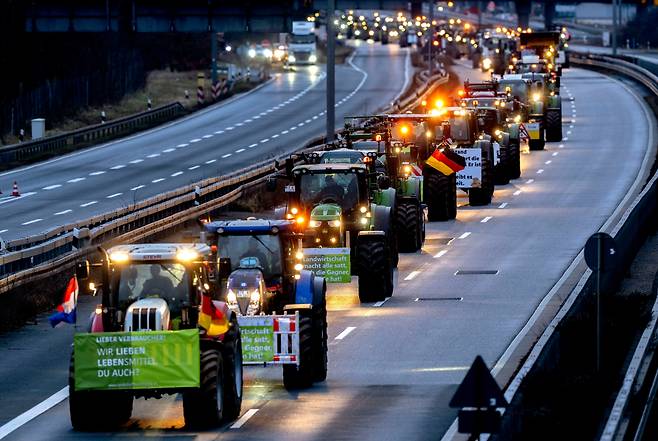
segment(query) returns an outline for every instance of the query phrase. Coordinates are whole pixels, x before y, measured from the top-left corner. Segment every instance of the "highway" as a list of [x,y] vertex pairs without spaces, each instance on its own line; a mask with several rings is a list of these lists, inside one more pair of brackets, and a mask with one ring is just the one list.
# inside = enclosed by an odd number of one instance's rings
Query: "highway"
[[[226,174],[274,156],[298,149],[311,139],[325,134],[325,73],[318,67],[299,67],[296,72],[277,74],[272,82],[254,92],[156,129],[127,138],[51,160],[0,174],[0,213],[0,234],[6,241],[46,231],[51,228],[113,210],[208,177]],[[342,127],[344,115],[372,112],[386,106],[400,94],[411,71],[407,50],[394,45],[384,46],[360,43],[352,60],[336,67],[336,127]],[[22,197],[14,198],[9,195],[13,181],[17,181]]]
[[[460,207],[456,221],[428,224],[426,242],[422,252],[401,256],[394,295],[384,303],[359,305],[353,287],[331,286],[329,300],[329,372],[327,381],[306,391],[288,392],[282,387],[280,369],[247,368],[243,418],[215,431],[200,433],[184,431],[181,400],[136,400],[132,421],[118,433],[75,433],[70,427],[65,389],[72,328],[50,330],[41,322],[0,337],[0,348],[7,356],[0,360],[0,384],[4,394],[0,404],[0,439],[10,429],[7,440],[79,440],[128,438],[222,440],[441,440],[457,413],[446,405],[476,355],[481,354],[490,367],[497,363],[548,292],[554,287],[581,249],[588,236],[603,225],[620,203],[638,191],[637,183],[644,175],[656,126],[642,102],[627,85],[601,74],[572,68],[563,77],[564,140],[559,143],[548,143],[545,151],[522,154],[522,178],[497,188],[493,204],[486,207]],[[390,78],[403,75],[387,68],[380,71],[391,97],[400,84]],[[461,78],[474,80],[482,76],[461,63],[457,68]],[[157,168],[157,160],[144,165],[150,177],[163,172]],[[365,104],[356,95],[345,107],[348,112]],[[295,121],[319,110],[297,110]],[[368,57],[357,55],[355,64],[367,65]],[[11,420],[24,411],[34,419]],[[221,151],[235,151],[236,145],[222,144]],[[83,307],[90,310],[95,299],[84,299]],[[125,165],[131,155],[111,161]],[[186,157],[197,148],[190,146],[181,157]],[[372,87],[369,97],[383,92]],[[351,87],[338,81],[344,93]],[[31,201],[37,201],[45,193],[40,191]],[[371,77],[379,70],[374,61]],[[103,188],[103,194],[120,190]],[[180,141],[171,139],[166,146]]]

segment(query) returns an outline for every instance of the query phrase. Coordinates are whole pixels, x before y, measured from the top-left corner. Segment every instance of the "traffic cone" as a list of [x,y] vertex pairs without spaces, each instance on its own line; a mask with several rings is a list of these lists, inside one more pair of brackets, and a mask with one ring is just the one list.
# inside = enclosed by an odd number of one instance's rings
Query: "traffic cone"
[[14,181],[11,196],[16,197],[20,197],[20,193],[18,188],[17,183],[18,182]]

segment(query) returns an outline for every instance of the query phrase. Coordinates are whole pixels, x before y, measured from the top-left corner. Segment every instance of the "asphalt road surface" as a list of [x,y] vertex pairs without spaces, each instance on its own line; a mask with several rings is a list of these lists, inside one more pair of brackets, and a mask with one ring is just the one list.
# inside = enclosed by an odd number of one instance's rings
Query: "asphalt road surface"
[[[53,227],[107,212],[208,177],[225,174],[278,155],[300,148],[309,140],[325,133],[325,113],[326,107],[324,71],[319,67],[299,67],[296,72],[277,74],[271,83],[252,93],[225,104],[202,111],[180,121],[128,138],[45,162],[0,174],[0,230],[0,236],[8,240],[43,232]],[[336,67],[336,127],[343,127],[343,116],[371,112],[386,107],[401,93],[411,73],[408,51],[395,45],[380,46],[360,42],[352,61]],[[13,198],[9,194],[15,180],[23,197]]]
[[[132,421],[117,433],[76,433],[70,427],[65,387],[72,328],[50,330],[41,322],[0,337],[0,385],[3,397],[0,404],[0,435],[12,429],[6,440],[75,440],[130,438],[205,440],[439,440],[446,431],[457,413],[446,405],[476,355],[481,354],[488,365],[493,366],[545,296],[579,252],[589,235],[600,227],[630,190],[643,162],[654,125],[638,99],[621,83],[594,72],[573,69],[565,71],[563,82],[564,141],[548,144],[545,151],[522,154],[522,178],[497,188],[493,203],[486,207],[468,207],[463,197],[456,221],[428,224],[427,240],[422,252],[401,256],[394,295],[384,303],[359,305],[354,286],[331,286],[329,325],[329,372],[327,382],[293,394],[282,387],[280,369],[247,368],[242,420],[211,432],[198,433],[183,430],[182,405],[175,397],[159,400],[136,400]],[[459,66],[460,73],[474,80],[482,75]],[[89,310],[94,300],[85,298],[83,307]],[[300,110],[294,121],[309,114]],[[26,418],[13,419],[27,409]],[[458,276],[458,271],[475,272]],[[115,162],[126,164],[128,157]]]

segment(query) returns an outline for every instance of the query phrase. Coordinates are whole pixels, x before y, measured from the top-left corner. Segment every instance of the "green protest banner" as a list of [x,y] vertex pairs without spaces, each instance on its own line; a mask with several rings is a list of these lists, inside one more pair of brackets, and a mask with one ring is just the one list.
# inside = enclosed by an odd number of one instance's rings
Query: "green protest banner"
[[200,364],[199,331],[195,329],[176,331],[123,332],[113,333],[79,333],[74,336],[75,374],[75,390],[93,389],[98,390],[172,388],[199,387],[200,377]]
[[242,342],[243,360],[243,364],[252,364],[265,363],[273,361],[274,355],[274,349],[273,344],[274,340],[273,321],[272,317],[248,316],[240,316],[238,320]]
[[324,277],[327,283],[350,283],[351,277],[350,248],[305,248],[303,261],[304,269],[312,271],[315,275]]

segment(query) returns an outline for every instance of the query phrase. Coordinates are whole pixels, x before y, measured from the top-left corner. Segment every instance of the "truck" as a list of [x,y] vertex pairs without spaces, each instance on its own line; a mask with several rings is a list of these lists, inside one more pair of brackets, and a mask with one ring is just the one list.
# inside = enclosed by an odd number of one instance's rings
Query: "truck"
[[106,250],[99,247],[100,261],[96,263],[85,261],[78,264],[75,272],[79,281],[89,279],[93,269],[98,277],[91,278],[95,293],[102,292],[101,298],[90,318],[87,331],[75,334],[69,373],[69,409],[72,426],[78,430],[94,430],[111,429],[127,421],[131,416],[134,397],[159,398],[164,395],[181,393],[186,428],[209,428],[237,418],[241,411],[243,383],[241,335],[237,317],[224,302],[213,299],[212,280],[216,272],[213,266],[210,247],[202,243],[188,244],[163,243],[119,245]]
[[327,331],[326,286],[325,279],[304,268],[304,250],[302,246],[303,235],[297,231],[295,222],[283,220],[249,219],[209,222],[204,224],[204,236],[212,251],[212,260],[218,262],[218,296],[237,317],[243,341],[243,365],[283,366],[283,386],[289,390],[309,387],[315,382],[325,381],[327,373]]
[[305,64],[312,65],[316,64],[318,59],[317,52],[316,36],[314,30],[314,23],[307,21],[292,21],[292,32],[289,36],[288,47],[288,55],[287,60],[289,65],[303,65]]

